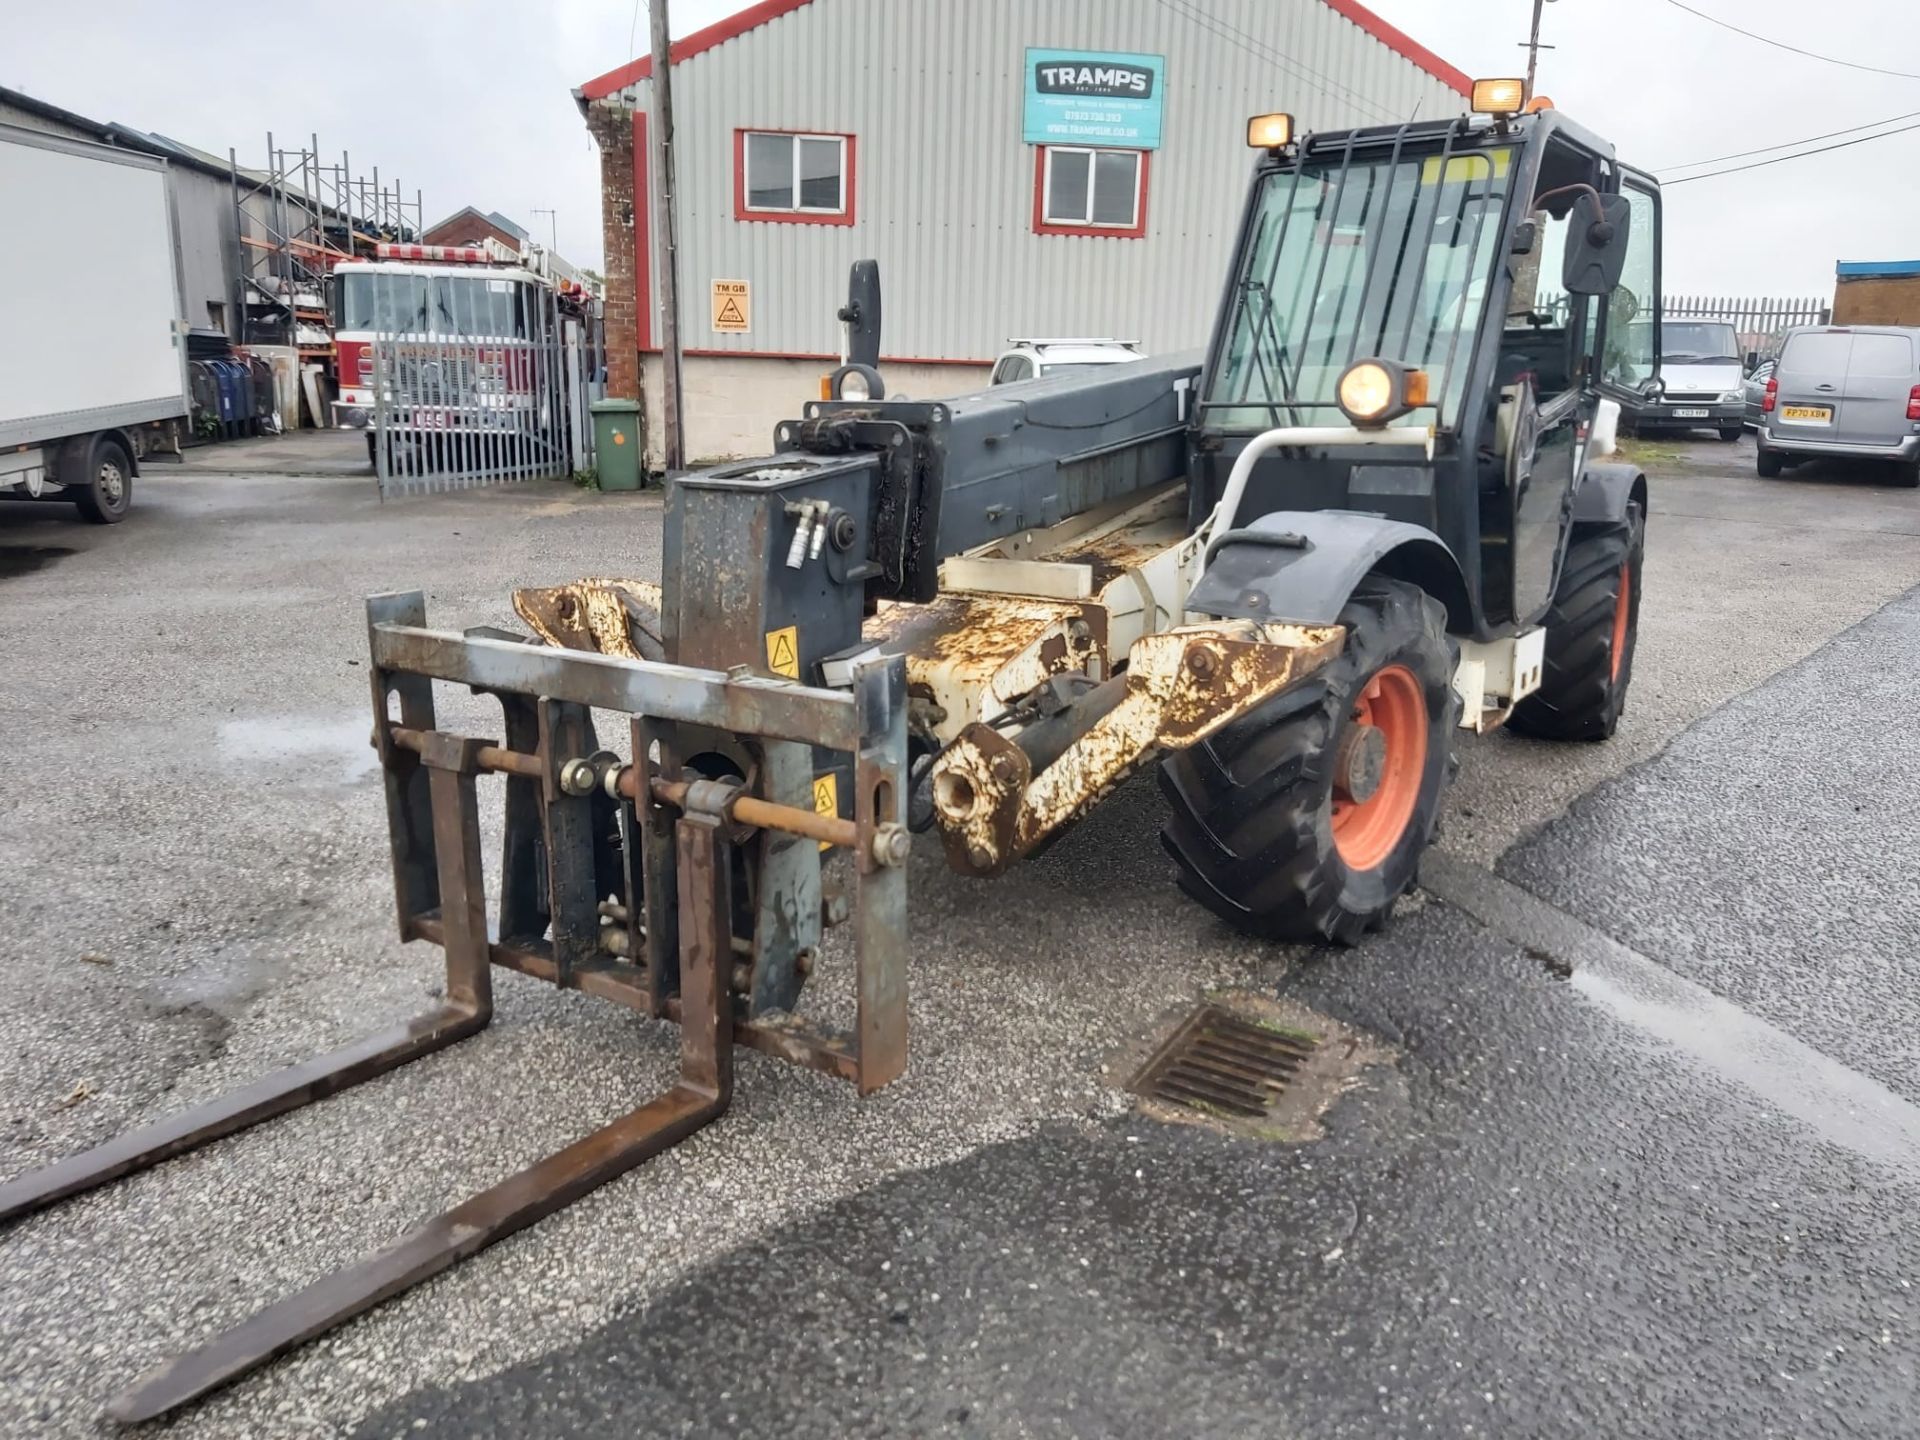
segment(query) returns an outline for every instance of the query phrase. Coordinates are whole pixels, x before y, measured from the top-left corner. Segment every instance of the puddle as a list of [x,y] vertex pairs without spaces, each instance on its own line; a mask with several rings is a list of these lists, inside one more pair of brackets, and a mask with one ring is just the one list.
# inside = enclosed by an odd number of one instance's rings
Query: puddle
[[1517,947],[1585,998],[1636,1031],[1690,1058],[1705,1070],[1749,1091],[1776,1111],[1804,1123],[1823,1139],[1913,1178],[1920,1177],[1920,1107],[1878,1082],[1493,874],[1436,851],[1422,862],[1425,888]]
[[371,720],[364,713],[338,718],[298,717],[253,718],[222,723],[217,744],[224,758],[244,764],[290,766],[310,772],[315,768],[327,768],[328,778],[347,784],[369,777],[378,771],[378,758],[370,743]]
[[75,553],[73,548],[49,546],[27,546],[23,547],[0,547],[0,579],[12,578],[37,572]]

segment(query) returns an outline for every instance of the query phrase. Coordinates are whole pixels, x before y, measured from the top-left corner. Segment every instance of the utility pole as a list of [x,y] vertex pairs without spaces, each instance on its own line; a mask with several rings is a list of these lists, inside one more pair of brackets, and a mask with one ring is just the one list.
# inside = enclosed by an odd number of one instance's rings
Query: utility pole
[[1532,25],[1530,39],[1523,48],[1529,49],[1529,56],[1526,80],[1526,94],[1529,101],[1534,97],[1537,70],[1538,52],[1543,49],[1552,50],[1554,46],[1540,44],[1540,34],[1544,5],[1555,0],[1533,0]]
[[652,65],[652,123],[656,160],[655,228],[661,257],[662,290],[663,450],[665,469],[670,473],[684,468],[684,437],[681,398],[681,346],[680,342],[673,125],[670,85],[670,47],[667,0],[649,0]]
[[529,213],[536,215],[544,213],[550,217],[550,253],[557,254],[557,210],[548,208],[532,207]]

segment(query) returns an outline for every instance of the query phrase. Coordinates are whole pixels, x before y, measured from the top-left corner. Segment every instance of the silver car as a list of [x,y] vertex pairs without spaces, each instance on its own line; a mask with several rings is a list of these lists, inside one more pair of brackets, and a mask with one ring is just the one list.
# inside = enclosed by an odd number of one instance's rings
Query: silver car
[[1791,465],[1822,458],[1894,462],[1902,484],[1920,487],[1920,328],[1868,326],[1801,327],[1787,334],[1775,371],[1765,384],[1758,438],[1758,474],[1775,478]]

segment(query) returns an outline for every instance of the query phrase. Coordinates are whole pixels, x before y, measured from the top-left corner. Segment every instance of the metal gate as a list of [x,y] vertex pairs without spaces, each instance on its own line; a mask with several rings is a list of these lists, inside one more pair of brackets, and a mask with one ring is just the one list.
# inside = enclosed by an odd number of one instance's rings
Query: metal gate
[[1740,340],[1743,352],[1757,352],[1762,358],[1774,356],[1787,329],[1797,326],[1830,324],[1831,310],[1825,299],[1811,298],[1665,296],[1662,315],[1668,320],[1715,320],[1733,323]]
[[480,270],[468,275],[382,273],[371,277],[373,406],[371,452],[382,498],[528,480],[564,478],[593,464],[589,405],[600,389],[594,329],[588,316],[566,312],[550,288]]

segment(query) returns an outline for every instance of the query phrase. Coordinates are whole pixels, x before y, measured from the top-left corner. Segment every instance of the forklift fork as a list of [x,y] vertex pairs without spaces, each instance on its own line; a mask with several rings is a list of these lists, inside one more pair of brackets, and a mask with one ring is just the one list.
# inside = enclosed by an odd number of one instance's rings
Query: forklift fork
[[[461,636],[427,631],[419,595],[370,600],[376,739],[385,773],[402,937],[438,941],[447,952],[446,1006],[0,1186],[0,1225],[382,1074],[482,1030],[492,1018],[491,966],[500,965],[618,1000],[681,1025],[679,1081],[630,1113],[431,1220],[371,1257],[307,1286],[143,1377],[108,1403],[109,1415],[126,1424],[153,1418],[213,1390],[577,1200],[718,1119],[732,1101],[732,1045],[744,1044],[878,1088],[904,1068],[905,987],[898,963],[904,905],[904,676],[898,664],[867,673],[857,694],[800,691],[792,703],[757,706],[751,679],[534,649],[483,631]],[[794,1022],[759,1023],[736,998],[733,845],[754,830],[787,835],[809,855],[823,841],[853,847],[860,1024],[856,1035],[816,1034]],[[731,716],[748,738],[793,742],[820,721],[822,743],[853,751],[859,792],[852,821],[759,799],[741,785],[661,775],[659,765],[676,751],[675,725],[712,725]],[[476,778],[487,772],[540,783],[538,806],[508,802],[508,859],[544,848],[549,867],[538,921],[554,938],[491,940],[487,923]],[[507,708],[509,738],[527,739],[527,697],[538,696],[538,751],[523,751],[436,730],[430,685],[436,677],[496,693]],[[580,815],[595,792],[632,803],[621,817],[629,845],[627,901],[603,927],[595,887],[596,839]],[[588,704],[631,710],[636,762],[569,752],[590,735]],[[543,826],[543,847],[512,831]]]

